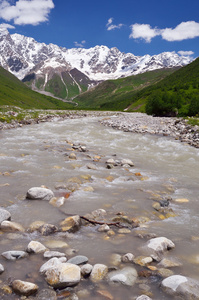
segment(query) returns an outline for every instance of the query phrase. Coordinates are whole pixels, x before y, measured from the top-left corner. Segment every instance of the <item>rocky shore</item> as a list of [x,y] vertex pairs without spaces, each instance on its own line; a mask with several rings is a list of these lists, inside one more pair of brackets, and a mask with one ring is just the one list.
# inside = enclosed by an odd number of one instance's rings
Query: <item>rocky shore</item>
[[102,120],[101,124],[117,129],[127,132],[139,133],[144,134],[154,134],[172,137],[176,139],[186,143],[199,149],[199,126],[193,126],[189,125],[185,119],[179,118],[157,117],[150,116],[142,113],[120,113],[117,117],[107,118]]

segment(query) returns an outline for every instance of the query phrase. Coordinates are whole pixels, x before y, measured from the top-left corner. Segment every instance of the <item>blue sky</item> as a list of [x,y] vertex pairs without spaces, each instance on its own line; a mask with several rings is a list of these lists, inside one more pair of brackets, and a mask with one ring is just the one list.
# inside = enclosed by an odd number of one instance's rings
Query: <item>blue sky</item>
[[98,45],[105,45],[109,47],[116,47],[123,52],[130,52],[136,55],[143,55],[148,54],[152,55],[167,51],[173,51],[195,57],[199,57],[199,0],[120,0],[102,0],[98,1],[94,0],[6,0],[0,0],[0,27],[7,27],[10,33],[17,33],[32,37],[39,42],[49,43],[53,43],[66,48],[80,47],[89,48]]

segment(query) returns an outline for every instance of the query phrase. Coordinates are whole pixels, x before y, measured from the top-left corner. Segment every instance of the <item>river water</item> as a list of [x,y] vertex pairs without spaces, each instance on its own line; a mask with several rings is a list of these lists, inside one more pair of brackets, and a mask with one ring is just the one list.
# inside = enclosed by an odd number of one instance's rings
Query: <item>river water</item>
[[[78,119],[70,119],[39,124],[0,132],[1,147],[0,152],[0,205],[9,210],[12,216],[12,221],[19,222],[26,230],[32,222],[39,220],[52,224],[57,225],[65,218],[65,214],[74,214],[84,215],[102,207],[110,217],[120,212],[131,218],[141,218],[148,222],[126,234],[117,233],[118,228],[112,228],[116,234],[110,237],[97,231],[97,226],[84,226],[75,234],[47,236],[43,237],[38,233],[28,233],[13,235],[6,233],[0,234],[1,244],[1,252],[11,250],[25,250],[30,240],[37,240],[47,245],[54,240],[63,241],[68,244],[68,248],[54,249],[63,252],[70,248],[75,249],[77,253],[88,257],[91,264],[102,263],[111,266],[111,255],[115,253],[121,255],[130,252],[137,256],[141,255],[140,249],[146,242],[146,238],[139,238],[137,234],[155,234],[159,236],[164,236],[172,240],[176,246],[168,256],[178,258],[183,266],[172,269],[174,273],[194,278],[199,280],[199,221],[198,206],[199,150],[168,137],[136,134],[125,132],[102,126],[96,116]],[[44,261],[41,255],[33,255],[26,259],[10,262],[0,259],[6,270],[1,276],[2,282],[7,282],[8,277],[24,280],[34,280],[42,288],[47,286],[38,271]],[[152,278],[141,278],[134,287],[113,287],[102,283],[100,287],[109,291],[117,299],[133,299],[143,293],[143,283],[149,287],[153,299],[172,299],[161,291],[159,287],[160,279]],[[59,185],[69,184],[67,182],[78,182],[78,189],[71,193],[64,205],[58,208],[45,201],[29,201],[24,198],[29,188],[43,185],[54,191],[56,197],[62,197],[66,191],[62,189],[55,189]],[[174,214],[168,218],[163,218],[152,206],[157,200],[169,196],[173,199],[169,204]],[[120,159],[129,158],[134,162],[135,166],[130,168],[116,167],[108,170],[105,163],[108,158]],[[85,299],[102,299],[95,294],[95,287],[87,280],[81,283],[75,290],[87,288],[90,294]],[[68,155],[72,152],[71,143],[86,145],[87,152],[76,152],[77,160],[71,160]],[[92,170],[87,168],[88,163],[94,163],[98,169]],[[177,203],[175,199],[187,199],[189,202]],[[84,175],[91,175],[91,180],[83,180]],[[17,299],[9,295],[4,299]]]

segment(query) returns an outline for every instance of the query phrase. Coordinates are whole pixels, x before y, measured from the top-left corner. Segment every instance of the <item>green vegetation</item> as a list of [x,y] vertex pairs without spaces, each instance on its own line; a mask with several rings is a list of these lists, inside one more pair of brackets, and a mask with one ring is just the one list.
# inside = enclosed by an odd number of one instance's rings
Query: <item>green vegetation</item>
[[49,97],[38,93],[33,91],[24,84],[13,75],[7,71],[0,67],[0,106],[4,105],[15,106],[26,109],[33,108],[38,109],[36,108],[43,109],[73,109],[75,105],[67,103],[60,100]]
[[[172,69],[161,69],[137,75],[119,79],[115,80],[110,80],[103,82],[96,87],[76,97],[75,100],[79,105],[79,107],[83,109],[104,110],[123,110],[128,107],[133,103],[137,101],[132,100],[136,92],[140,90],[161,80],[176,70]],[[140,103],[139,101],[135,105],[133,104],[132,108],[134,109],[138,106],[142,105],[142,111],[144,108],[144,102]]]

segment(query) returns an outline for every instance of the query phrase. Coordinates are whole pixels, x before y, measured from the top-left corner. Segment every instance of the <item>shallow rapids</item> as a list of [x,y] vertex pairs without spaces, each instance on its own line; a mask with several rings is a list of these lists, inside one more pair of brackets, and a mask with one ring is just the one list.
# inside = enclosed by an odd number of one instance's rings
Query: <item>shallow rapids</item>
[[[173,269],[174,273],[194,278],[199,280],[199,217],[198,210],[199,196],[198,192],[199,164],[199,150],[168,137],[137,134],[125,132],[102,126],[99,122],[99,118],[70,119],[28,126],[21,128],[0,132],[0,205],[10,211],[13,221],[21,224],[27,229],[32,222],[39,220],[56,225],[68,215],[85,215],[99,208],[105,209],[109,215],[115,215],[120,212],[132,218],[146,218],[141,228],[135,229],[129,234],[117,234],[113,237],[105,238],[105,234],[97,232],[96,226],[84,227],[76,233],[63,238],[63,235],[43,237],[36,233],[26,233],[20,238],[15,239],[8,233],[0,234],[1,252],[15,249],[24,250],[30,240],[36,239],[45,244],[54,239],[65,241],[69,247],[88,257],[91,264],[98,263],[104,263],[110,266],[110,258],[113,253],[123,254],[130,252],[137,256],[141,255],[138,248],[146,241],[137,236],[147,233],[166,237],[172,240],[176,246],[170,255],[177,257],[184,266]],[[63,197],[63,190],[55,187],[69,183],[71,178],[79,184],[79,188],[70,194],[64,205],[58,208],[44,201],[25,201],[25,195],[29,188],[36,186],[45,186],[54,191],[56,197]],[[19,261],[6,263],[1,257],[0,262],[6,266],[6,272],[1,275],[0,279],[6,281],[8,277],[25,280],[28,274],[36,272],[42,263],[42,257],[37,260],[32,256],[28,262]],[[123,288],[106,287],[117,300],[125,299],[130,300],[143,293],[138,283],[134,288]],[[167,218],[161,218],[161,214],[154,210],[152,206],[160,197],[172,197],[170,204],[174,214]],[[135,167],[106,169],[106,161],[109,157],[120,160],[126,158],[130,159],[135,163]],[[144,278],[142,283],[149,285],[153,294],[152,299],[171,299],[159,289],[159,283],[152,279],[148,280]],[[68,156],[72,151],[71,144],[79,144],[87,146],[87,153],[76,153],[77,159],[72,161]],[[92,296],[92,288],[90,283],[84,281],[81,287],[90,289],[91,296],[85,299],[99,299]],[[41,287],[46,287],[42,279],[37,277],[36,282]],[[90,163],[96,164],[97,169],[93,170],[86,167]],[[88,181],[82,179],[81,175],[90,175],[92,180]],[[188,199],[186,203],[176,203],[175,199]]]

